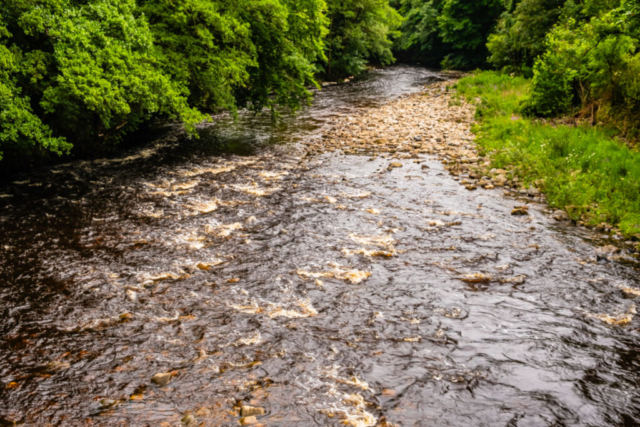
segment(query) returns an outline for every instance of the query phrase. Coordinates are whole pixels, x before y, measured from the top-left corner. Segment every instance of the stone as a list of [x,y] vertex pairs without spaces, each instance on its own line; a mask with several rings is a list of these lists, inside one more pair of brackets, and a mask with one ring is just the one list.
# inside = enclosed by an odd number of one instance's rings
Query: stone
[[565,211],[560,210],[556,210],[553,214],[553,218],[558,221],[565,221],[570,219],[568,215]]
[[240,424],[243,425],[254,425],[258,424],[258,421],[256,417],[255,416],[252,416],[248,417],[244,417],[239,420]]
[[392,162],[389,164],[389,168],[399,168],[403,167],[403,164],[399,162]]
[[188,414],[181,419],[182,424],[188,426],[196,424],[197,420],[193,415],[189,414]]
[[66,362],[52,361],[46,365],[46,370],[49,372],[54,372],[68,369],[71,366],[70,363]]
[[264,408],[252,406],[245,405],[241,406],[241,417],[261,416],[265,414],[265,412]]
[[492,178],[492,180],[494,183],[495,184],[500,184],[504,185],[508,180],[506,176],[504,175],[497,175]]
[[511,215],[518,216],[520,216],[529,215],[528,210],[529,208],[525,206],[519,206],[521,207],[516,207],[512,210]]
[[206,407],[202,407],[196,412],[196,416],[203,418],[205,418],[211,416],[211,411],[210,409]]
[[596,249],[596,255],[600,258],[606,258],[610,256],[615,255],[621,252],[621,249],[613,245],[607,245]]
[[169,373],[156,373],[151,379],[152,382],[157,385],[161,387],[168,385],[171,380],[173,374]]
[[117,402],[116,400],[105,398],[104,398],[100,400],[99,403],[102,408],[108,408],[114,406]]

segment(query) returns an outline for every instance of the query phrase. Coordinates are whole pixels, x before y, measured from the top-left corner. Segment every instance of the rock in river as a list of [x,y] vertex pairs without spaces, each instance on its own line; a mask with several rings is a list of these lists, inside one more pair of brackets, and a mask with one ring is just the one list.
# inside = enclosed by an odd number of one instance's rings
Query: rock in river
[[245,405],[244,404],[241,408],[241,417],[261,416],[265,414],[265,412],[264,408]]
[[606,259],[621,252],[620,248],[617,247],[612,245],[608,245],[596,249],[596,255],[597,259]]
[[516,207],[512,210],[511,215],[521,216],[525,215],[529,215],[528,210],[529,208],[525,206],[520,206]]
[[255,416],[251,416],[249,417],[245,417],[240,419],[240,424],[243,425],[254,425],[258,424],[258,421],[256,417]]
[[151,380],[153,383],[161,387],[168,385],[171,380],[172,374],[170,373],[158,373],[153,376]]

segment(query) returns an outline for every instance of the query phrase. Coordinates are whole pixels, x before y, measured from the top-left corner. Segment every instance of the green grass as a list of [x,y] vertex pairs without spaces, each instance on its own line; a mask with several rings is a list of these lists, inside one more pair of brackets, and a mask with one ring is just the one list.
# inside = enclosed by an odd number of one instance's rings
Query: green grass
[[536,183],[546,195],[550,205],[565,210],[574,219],[592,225],[607,223],[618,227],[627,236],[640,234],[640,154],[616,140],[614,132],[589,126],[574,126],[550,124],[520,116],[521,101],[526,98],[529,84],[526,79],[493,72],[484,71],[462,79],[456,85],[457,94],[477,105],[477,117],[479,124],[473,129],[477,136],[477,143],[481,153],[490,157],[492,168],[512,169],[526,184]]

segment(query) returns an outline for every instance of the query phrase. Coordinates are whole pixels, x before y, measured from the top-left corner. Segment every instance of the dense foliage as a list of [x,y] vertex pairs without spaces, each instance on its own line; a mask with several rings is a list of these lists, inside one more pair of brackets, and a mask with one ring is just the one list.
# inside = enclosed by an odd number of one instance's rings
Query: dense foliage
[[391,37],[397,36],[396,29],[400,26],[402,19],[398,12],[389,5],[388,1],[372,0],[328,0],[329,35],[327,41],[327,54],[326,73],[328,77],[339,76],[356,75],[365,70],[368,62],[372,60],[384,65],[390,64],[394,59],[391,49],[392,45]]
[[179,120],[189,133],[214,110],[248,108],[257,111],[282,107],[296,109],[311,99],[310,88],[316,85],[316,76],[321,73],[338,78],[362,72],[369,61],[385,64],[392,62],[392,38],[401,21],[400,15],[384,0],[138,0],[17,0],[0,3],[0,156],[14,157],[44,153],[95,152],[111,146],[126,134],[155,118]]
[[405,52],[401,57],[433,64],[439,62],[446,68],[494,67],[507,72],[532,77],[531,93],[523,102],[523,113],[546,117],[571,114],[591,120],[594,124],[602,122],[617,124],[623,135],[637,140],[640,120],[640,1],[631,0],[397,0],[397,5],[406,17],[397,47]]
[[495,27],[499,18],[505,7],[502,0],[398,0],[398,7],[406,19],[402,27],[402,35],[398,42],[398,48],[407,52],[402,56],[431,65],[441,64],[447,68],[471,68],[485,65],[488,54],[486,46],[487,39]]

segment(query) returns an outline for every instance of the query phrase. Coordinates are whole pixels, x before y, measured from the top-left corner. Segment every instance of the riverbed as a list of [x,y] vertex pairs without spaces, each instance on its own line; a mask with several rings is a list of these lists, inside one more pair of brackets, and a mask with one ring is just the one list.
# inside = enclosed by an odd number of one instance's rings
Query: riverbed
[[[595,252],[603,237],[551,217],[542,197],[517,198],[500,188],[468,188],[442,164],[440,125],[449,128],[449,143],[473,156],[472,115],[462,110],[451,120],[428,109],[441,94],[428,90],[450,77],[422,68],[400,66],[374,71],[347,84],[328,86],[316,94],[315,104],[274,124],[268,115],[241,114],[237,121],[220,115],[202,129],[201,140],[187,140],[172,128],[156,141],[116,158],[69,163],[19,179],[0,190],[0,426],[196,426],[329,426],[625,426],[640,425],[640,324],[634,315],[640,277],[634,264],[599,259]],[[352,122],[365,123],[369,136],[345,134]],[[392,132],[408,150],[389,149]],[[400,105],[406,106],[405,116],[386,120]],[[423,130],[404,135],[410,121]],[[524,202],[528,215],[511,215]]]

